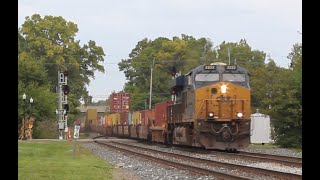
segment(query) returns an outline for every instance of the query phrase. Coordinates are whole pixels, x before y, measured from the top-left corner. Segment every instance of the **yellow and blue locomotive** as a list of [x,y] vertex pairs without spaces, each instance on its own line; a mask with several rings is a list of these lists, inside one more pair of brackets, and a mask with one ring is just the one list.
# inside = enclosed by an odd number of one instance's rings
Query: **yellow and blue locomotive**
[[159,102],[155,105],[155,109],[151,109],[124,113],[113,113],[106,116],[106,123],[98,125],[91,124],[92,129],[107,135],[132,138],[168,144],[172,144],[199,147],[203,147],[209,149],[234,150],[246,147],[250,144],[250,90],[248,73],[246,69],[237,65],[227,65],[224,63],[215,63],[208,65],[202,65],[195,68],[184,75],[175,76],[171,81],[171,87],[174,93],[172,101]]
[[250,114],[251,116],[250,104],[251,98],[248,71],[244,68],[237,65],[228,65],[224,63],[213,63],[209,65],[202,65],[190,71],[186,74],[177,76],[172,79],[171,86],[174,92],[174,104],[168,107],[168,111],[166,129],[166,139],[167,143],[199,147],[203,147],[207,149],[233,150],[249,146],[250,140]]

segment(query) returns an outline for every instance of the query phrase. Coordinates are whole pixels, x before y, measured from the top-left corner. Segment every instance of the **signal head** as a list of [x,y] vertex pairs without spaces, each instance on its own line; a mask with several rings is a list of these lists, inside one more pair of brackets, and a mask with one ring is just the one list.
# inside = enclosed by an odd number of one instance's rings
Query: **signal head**
[[64,85],[63,90],[64,95],[68,95],[70,93],[69,86],[68,85]]
[[64,76],[68,76],[68,71],[65,71],[63,72]]
[[69,105],[67,104],[64,105],[65,114],[68,114],[69,110]]
[[177,92],[176,88],[172,88],[171,90],[171,94],[174,95],[178,94],[177,93]]
[[174,65],[171,70],[171,75],[174,76],[176,75],[176,67]]

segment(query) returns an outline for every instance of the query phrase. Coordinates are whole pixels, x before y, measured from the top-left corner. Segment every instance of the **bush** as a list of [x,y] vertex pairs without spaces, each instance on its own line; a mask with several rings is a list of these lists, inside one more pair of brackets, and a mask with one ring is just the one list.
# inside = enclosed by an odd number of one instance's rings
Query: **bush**
[[58,138],[57,122],[55,121],[47,120],[43,120],[45,121],[35,121],[35,124],[33,128],[33,138],[36,139],[47,139]]
[[291,129],[286,131],[286,133],[279,135],[276,138],[276,144],[283,148],[301,148],[302,144],[302,137],[301,130],[297,128],[295,129]]

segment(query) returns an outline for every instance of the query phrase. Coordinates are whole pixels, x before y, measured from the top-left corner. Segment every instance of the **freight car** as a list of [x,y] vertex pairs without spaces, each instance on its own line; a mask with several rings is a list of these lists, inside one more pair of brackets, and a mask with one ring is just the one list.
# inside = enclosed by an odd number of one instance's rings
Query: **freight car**
[[168,144],[182,145],[200,147],[208,149],[234,150],[246,147],[250,144],[250,117],[251,113],[250,108],[250,91],[248,71],[239,65],[228,65],[224,63],[213,63],[209,65],[201,65],[193,69],[184,75],[175,75],[171,81],[172,95],[173,101],[160,102],[155,105],[155,109],[131,112],[121,116],[120,113],[116,114],[111,114],[106,116],[109,121],[105,123],[105,134],[108,135],[141,139]]

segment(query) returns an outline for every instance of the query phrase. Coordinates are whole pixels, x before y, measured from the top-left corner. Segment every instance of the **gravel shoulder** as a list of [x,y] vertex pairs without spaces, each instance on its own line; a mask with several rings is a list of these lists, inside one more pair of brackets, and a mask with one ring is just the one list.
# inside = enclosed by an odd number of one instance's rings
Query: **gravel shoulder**
[[117,167],[113,170],[113,180],[139,180],[142,179],[134,174],[134,173],[127,171],[124,169]]

